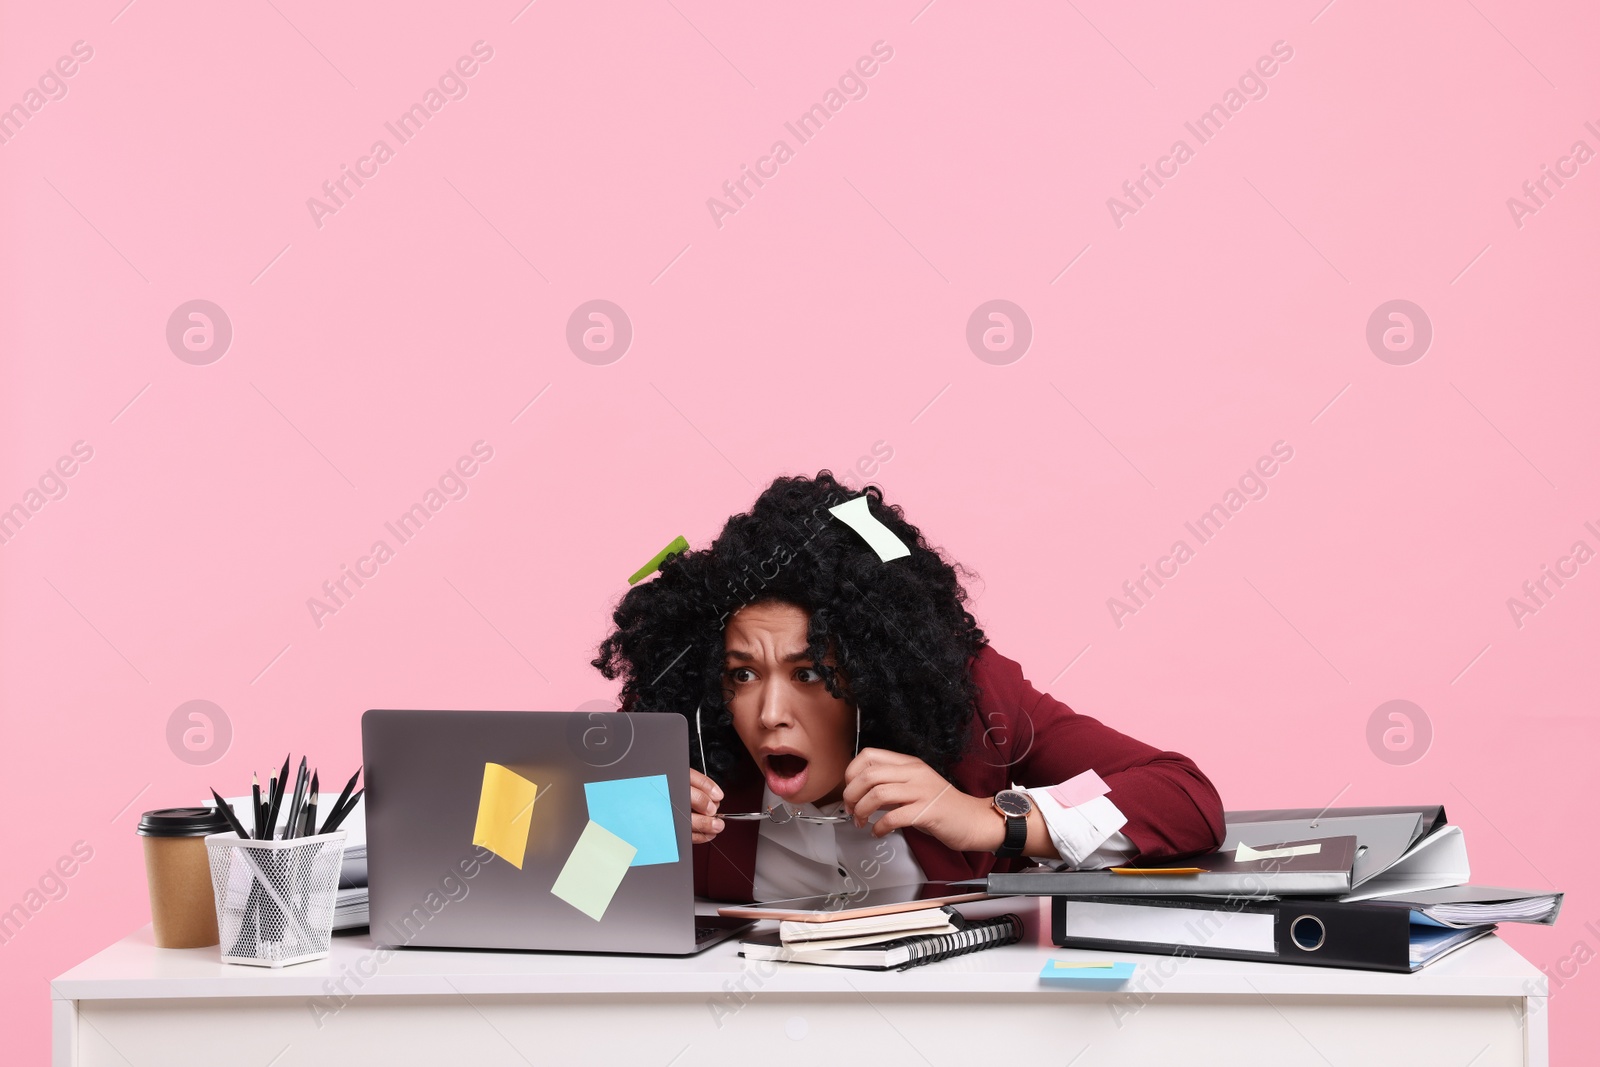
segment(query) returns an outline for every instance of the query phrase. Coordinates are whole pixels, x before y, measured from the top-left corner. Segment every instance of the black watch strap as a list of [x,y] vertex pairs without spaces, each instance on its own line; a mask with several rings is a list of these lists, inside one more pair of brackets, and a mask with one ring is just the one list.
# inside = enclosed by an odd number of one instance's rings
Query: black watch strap
[[1002,845],[994,851],[997,858],[1013,858],[1021,855],[1027,840],[1027,818],[1023,816],[1009,816],[1005,818],[1005,835]]

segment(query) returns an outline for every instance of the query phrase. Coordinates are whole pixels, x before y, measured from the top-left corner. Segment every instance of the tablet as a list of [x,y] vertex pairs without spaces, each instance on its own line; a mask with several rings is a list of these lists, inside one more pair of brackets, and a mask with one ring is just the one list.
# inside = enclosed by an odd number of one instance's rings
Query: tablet
[[923,909],[984,899],[991,896],[979,883],[924,882],[919,884],[848,893],[803,897],[746,905],[723,906],[718,909],[718,915],[735,918],[812,922],[828,922]]

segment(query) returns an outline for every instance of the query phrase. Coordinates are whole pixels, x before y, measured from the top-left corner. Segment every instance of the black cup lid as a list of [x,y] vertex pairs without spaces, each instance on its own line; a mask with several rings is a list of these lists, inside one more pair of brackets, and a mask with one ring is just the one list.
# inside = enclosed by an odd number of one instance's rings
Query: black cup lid
[[159,837],[197,837],[227,831],[230,827],[223,815],[213,807],[183,807],[148,811],[143,814],[138,825],[137,833],[142,836]]

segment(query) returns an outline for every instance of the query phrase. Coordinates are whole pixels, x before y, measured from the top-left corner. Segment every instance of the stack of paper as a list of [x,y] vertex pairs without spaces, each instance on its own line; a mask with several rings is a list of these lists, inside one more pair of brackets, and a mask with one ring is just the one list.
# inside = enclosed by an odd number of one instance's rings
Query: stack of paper
[[332,927],[337,930],[358,928],[368,925],[368,890],[366,885],[347,889],[338,889]]
[[364,792],[341,826],[347,833],[332,929],[339,930],[368,926],[367,837],[365,823],[365,795]]

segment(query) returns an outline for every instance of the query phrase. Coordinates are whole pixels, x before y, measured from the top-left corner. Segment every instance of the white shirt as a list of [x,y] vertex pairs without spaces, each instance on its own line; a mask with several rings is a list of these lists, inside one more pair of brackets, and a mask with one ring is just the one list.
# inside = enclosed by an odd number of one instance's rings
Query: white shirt
[[[880,809],[861,829],[852,822],[818,823],[795,820],[782,824],[760,820],[752,895],[760,902],[801,896],[856,893],[863,890],[921,883],[926,877],[899,829],[879,838],[872,836],[871,827],[883,813]],[[1042,814],[1060,858],[1037,858],[1037,862],[1068,868],[1089,869],[1120,865],[1139,851],[1120,829],[1128,820],[1105,795],[1069,808],[1060,804],[1045,788],[1027,790]],[[843,801],[819,807],[809,803],[791,805],[798,813],[812,815],[843,815]],[[761,810],[768,810],[781,799],[764,785]]]
[[[867,889],[916,884],[926,880],[902,833],[897,830],[877,839],[870,831],[882,811],[875,813],[866,827],[857,828],[853,822],[817,823],[798,820],[776,825],[769,819],[760,820],[752,895],[760,902],[804,896],[858,892]],[[809,815],[837,815],[845,813],[842,800],[822,807],[809,803],[791,805],[797,813]],[[764,785],[761,810],[769,809],[782,799]]]

